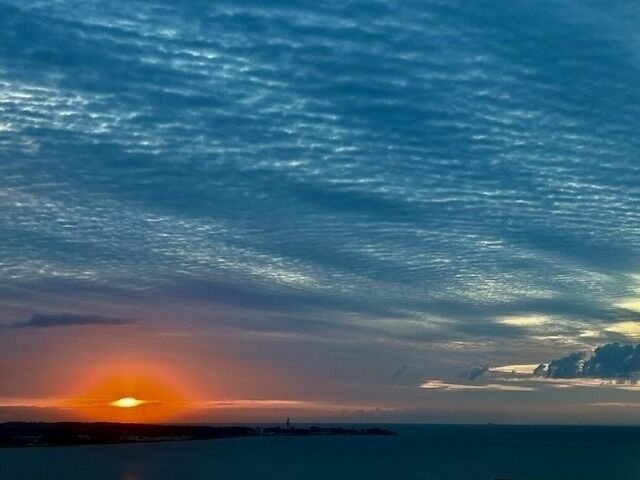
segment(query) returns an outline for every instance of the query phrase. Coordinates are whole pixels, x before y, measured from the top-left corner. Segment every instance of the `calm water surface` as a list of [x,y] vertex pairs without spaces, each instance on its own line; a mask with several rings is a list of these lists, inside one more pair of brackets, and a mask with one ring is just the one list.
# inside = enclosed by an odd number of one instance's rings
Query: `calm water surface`
[[0,480],[130,480],[293,479],[458,479],[492,480],[497,478],[550,480],[625,479],[640,479],[640,428],[451,426],[401,426],[397,437],[246,438],[193,442],[0,450]]

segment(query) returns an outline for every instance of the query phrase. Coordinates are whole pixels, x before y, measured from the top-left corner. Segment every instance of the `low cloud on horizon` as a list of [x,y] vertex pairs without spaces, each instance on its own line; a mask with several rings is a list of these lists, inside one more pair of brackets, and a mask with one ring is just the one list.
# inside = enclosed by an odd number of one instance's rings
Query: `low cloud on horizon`
[[578,378],[634,379],[640,376],[640,344],[635,346],[614,342],[597,347],[591,353],[582,351],[574,352],[566,356],[538,366],[532,373],[549,378],[567,379]]
[[139,322],[137,319],[129,318],[124,318],[106,317],[97,315],[77,314],[66,312],[61,313],[34,313],[28,319],[13,322],[8,325],[9,328],[14,328],[18,329],[25,328],[47,328],[73,326],[100,325],[107,325],[111,326],[124,325],[131,325]]
[[[502,365],[487,367],[476,367],[462,376],[467,383],[451,383],[441,380],[427,380],[420,385],[421,389],[452,391],[483,390],[508,391],[536,391],[535,384],[545,384],[552,388],[593,387],[615,388],[621,390],[635,391],[640,390],[640,345],[623,344],[612,342],[597,347],[590,351],[576,351],[547,363]],[[525,383],[523,387],[516,386],[517,383]]]

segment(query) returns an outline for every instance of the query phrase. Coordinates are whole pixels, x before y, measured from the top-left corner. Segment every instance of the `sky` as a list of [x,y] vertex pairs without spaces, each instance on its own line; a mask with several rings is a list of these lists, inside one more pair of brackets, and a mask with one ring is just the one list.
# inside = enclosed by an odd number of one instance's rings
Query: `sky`
[[[640,140],[640,40],[637,2],[452,0],[249,1],[0,0],[0,419],[114,419],[180,421],[281,421],[288,416],[297,420],[367,422],[640,423],[638,352],[622,346],[640,343]],[[108,402],[132,395],[148,403],[122,413]]]

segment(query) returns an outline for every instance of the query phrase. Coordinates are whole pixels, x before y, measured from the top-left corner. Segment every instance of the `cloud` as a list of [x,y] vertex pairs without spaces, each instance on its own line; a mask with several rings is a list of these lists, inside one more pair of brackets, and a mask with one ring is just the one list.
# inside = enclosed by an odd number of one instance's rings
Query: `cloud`
[[493,373],[503,373],[519,375],[523,375],[532,374],[539,364],[513,364],[515,365],[494,366],[487,370]]
[[42,313],[34,313],[29,319],[21,321],[14,322],[8,325],[11,328],[48,328],[70,326],[103,325],[117,326],[118,325],[129,325],[137,323],[138,320],[130,318],[119,318],[107,317],[96,315],[91,315],[68,313],[54,313],[50,314]]
[[544,370],[543,366],[542,369],[538,368],[536,370],[539,374],[544,372],[545,375],[552,378],[575,378],[585,376],[583,373],[586,355],[585,352],[574,352],[562,358],[550,362]]
[[631,311],[636,313],[640,313],[640,299],[631,297],[632,298],[627,298],[615,303],[615,306],[622,309]]
[[423,383],[420,388],[428,390],[457,391],[471,391],[475,390],[498,391],[507,391],[518,392],[533,391],[537,390],[535,387],[515,385],[511,384],[496,384],[494,383],[490,384],[476,385],[464,384],[448,383],[438,380],[430,380]]
[[310,400],[268,399],[230,399],[228,400],[213,400],[209,401],[189,402],[190,407],[202,409],[278,409],[291,410],[309,410],[341,412],[354,411],[387,411],[392,409],[376,405],[366,405],[358,404],[338,403]]
[[399,380],[405,375],[408,370],[408,366],[404,363],[402,366],[396,369],[393,373],[391,377],[391,381],[397,381]]
[[549,324],[554,320],[548,316],[542,315],[524,315],[522,316],[506,316],[497,318],[497,323],[513,326],[520,327],[535,327]]
[[619,334],[631,339],[637,340],[640,339],[640,323],[633,321],[625,321],[621,322],[617,322],[607,326],[603,331],[608,332]]
[[[7,196],[0,212],[0,220],[12,237],[1,246],[6,278],[12,284],[64,278],[114,285],[115,279],[145,288],[161,277],[166,291],[178,298],[194,294],[188,283],[228,283],[235,288],[211,288],[210,302],[263,302],[272,306],[306,303],[334,308],[354,304],[352,310],[396,305],[405,311],[438,313],[440,299],[446,316],[460,321],[458,336],[520,336],[550,315],[596,314],[599,306],[587,301],[593,292],[617,292],[621,286],[599,271],[628,270],[638,251],[632,232],[625,192],[634,182],[616,174],[635,147],[626,118],[636,118],[635,76],[625,69],[623,54],[586,55],[592,48],[571,48],[571,61],[549,65],[530,44],[553,50],[554,37],[541,37],[524,26],[506,48],[503,38],[514,33],[475,23],[477,6],[467,5],[456,14],[435,4],[418,12],[408,4],[384,14],[363,11],[345,34],[341,7],[318,13],[284,6],[264,12],[212,3],[199,12],[195,31],[187,7],[173,6],[160,16],[150,3],[139,11],[123,1],[114,11],[54,2],[33,12],[26,6],[1,6],[0,23],[7,37],[0,52],[5,67],[0,84],[3,120],[0,131],[12,130],[1,147],[8,161],[0,181]],[[541,9],[536,13],[573,43],[585,36],[561,11]],[[534,298],[565,303],[504,311],[499,306]],[[307,50],[316,40],[299,20],[308,15],[328,48]],[[579,102],[606,98],[615,108],[601,108],[595,119]],[[387,39],[384,49],[350,39],[372,36]],[[292,44],[291,31],[299,32],[299,46],[281,57],[272,53]],[[481,321],[495,314],[504,317],[496,330]],[[44,163],[30,153],[40,146],[52,160]],[[574,78],[567,96],[556,78]],[[446,41],[452,31],[469,41],[454,45]],[[548,222],[549,199],[556,199],[552,223]],[[270,28],[269,42],[254,33],[262,28]],[[34,183],[32,170],[42,171],[43,185]],[[205,32],[214,25],[221,37],[212,40]],[[511,7],[494,12],[511,19]],[[175,162],[175,151],[183,151],[185,162]],[[435,38],[448,48],[431,50]],[[595,137],[593,124],[607,129]],[[447,304],[462,297],[462,308]],[[479,78],[493,80],[480,89]],[[556,164],[560,151],[567,164]],[[460,100],[451,111],[451,97]],[[606,87],[607,95],[592,95]],[[455,166],[463,162],[465,175]]]
[[640,408],[640,403],[628,402],[594,402],[589,404],[589,406],[605,408]]
[[[640,385],[635,380],[629,379],[616,379],[594,378],[560,378],[534,377],[525,380],[531,383],[531,381],[546,384],[550,387],[558,389],[581,388],[601,388],[635,392],[640,391]],[[524,379],[511,379],[511,381],[524,381]]]
[[471,370],[467,375],[467,379],[472,381],[481,376],[488,371],[488,367],[484,366],[486,367],[476,367]]
[[535,370],[535,374],[550,378],[564,379],[581,378],[598,378],[609,379],[620,378],[625,379],[636,378],[640,376],[640,345],[627,345],[616,343],[608,343],[597,348],[590,354],[586,352],[574,352],[564,357],[552,361],[547,365],[542,364]]
[[43,408],[50,408],[65,407],[65,401],[63,400],[51,398],[35,398],[13,397],[0,397],[0,408],[6,408],[10,407],[14,408],[21,407],[26,408],[30,407]]
[[[469,379],[476,379],[483,375],[487,375],[495,381],[508,382],[512,384],[524,383],[529,385],[533,382],[546,385],[551,388],[558,389],[583,388],[604,388],[635,392],[640,390],[640,346],[626,345],[615,343],[609,343],[596,348],[593,352],[583,351],[574,352],[561,358],[553,360],[548,363],[534,364],[519,364],[495,366],[489,367],[485,370],[478,369],[478,374]],[[448,385],[442,382],[433,383],[433,388]]]

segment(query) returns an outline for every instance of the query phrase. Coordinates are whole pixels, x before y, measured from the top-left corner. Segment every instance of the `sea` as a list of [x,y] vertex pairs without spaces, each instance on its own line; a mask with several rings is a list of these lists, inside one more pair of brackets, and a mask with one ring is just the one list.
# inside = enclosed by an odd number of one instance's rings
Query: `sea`
[[384,425],[397,431],[397,436],[307,437],[258,437],[201,441],[66,447],[0,448],[0,480],[254,480],[258,479],[299,480],[367,479],[402,480],[611,480],[640,478],[640,428],[629,427],[461,425]]

